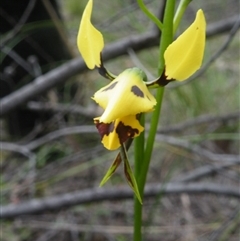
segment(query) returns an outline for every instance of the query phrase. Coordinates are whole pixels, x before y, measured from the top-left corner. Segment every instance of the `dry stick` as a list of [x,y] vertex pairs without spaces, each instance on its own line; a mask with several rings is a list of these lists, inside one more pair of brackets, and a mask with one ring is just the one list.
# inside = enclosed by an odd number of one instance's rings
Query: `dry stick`
[[[0,207],[1,211],[0,216],[2,218],[12,218],[19,215],[23,215],[36,213],[43,212],[49,210],[57,210],[75,205],[98,202],[106,200],[115,200],[132,199],[133,193],[131,189],[127,186],[121,186],[123,187],[103,188],[96,188],[81,190],[76,192],[58,195],[51,197],[40,199],[33,199],[16,205],[12,204]],[[196,194],[208,193],[211,194],[222,195],[231,197],[240,198],[240,193],[238,188],[232,186],[220,184],[216,184],[211,182],[211,183],[187,183],[150,184],[146,185],[144,193],[145,197],[153,197],[159,194],[159,192],[166,194],[177,194],[181,193]]]
[[32,153],[30,149],[25,146],[15,144],[11,143],[4,142],[0,142],[0,148],[1,152],[3,150],[14,152],[15,152],[19,153],[27,157],[31,162],[35,162],[36,158],[35,154],[33,152]]
[[70,47],[70,42],[68,38],[66,33],[63,28],[63,24],[61,19],[59,17],[51,2],[47,0],[42,0],[42,2],[52,21],[61,39],[64,43],[72,57],[75,57],[76,55],[71,46]]
[[[81,232],[89,234],[89,233],[116,234],[118,235],[123,234],[133,234],[133,227],[129,225],[102,225],[86,224],[82,224],[70,223],[65,220],[55,221],[51,222],[34,220],[25,220],[20,218],[15,222],[13,224],[13,228],[22,228],[26,227],[28,228],[40,230],[40,229],[47,230],[52,230],[56,232],[63,231],[72,231]],[[152,225],[143,227],[144,233],[157,234],[161,234],[165,235],[167,233],[173,233],[173,226],[169,224],[169,225],[154,226]],[[202,232],[213,230],[220,226],[220,222],[215,222],[210,224],[209,223],[191,224],[184,224],[184,227],[193,227],[197,230]],[[179,224],[179,225],[174,224],[174,231],[175,235],[179,233],[180,235],[183,231],[183,225]],[[45,238],[44,241],[48,241]],[[40,241],[39,239],[34,241]]]
[[225,163],[232,162],[236,162],[240,160],[240,156],[239,155],[221,154],[216,154],[201,147],[197,145],[195,145],[188,141],[183,140],[179,138],[177,138],[170,136],[158,134],[156,136],[156,141],[162,142],[179,147],[187,150],[200,156],[212,161]]
[[[85,64],[81,58],[77,58],[69,61],[57,68],[37,78],[32,82],[26,85],[20,89],[5,97],[0,101],[0,116],[2,116],[13,110],[15,108],[23,104],[34,97],[43,93],[57,85],[62,83],[71,77],[87,69]],[[139,50],[144,49],[158,45],[159,31],[155,29],[151,31],[143,34],[130,36],[117,41],[105,47],[103,54],[103,59],[104,61],[118,57],[122,55],[127,54],[128,49]],[[221,32],[229,30],[229,26],[233,26],[234,22],[232,21],[236,19],[231,18],[231,19],[225,21],[229,23],[229,25],[225,25],[219,26],[215,23],[211,26],[217,26],[215,27],[208,27],[211,29],[207,31],[207,37],[211,36],[217,32]],[[213,31],[213,29],[217,29],[217,31]]]
[[97,130],[95,126],[89,125],[85,125],[81,126],[78,126],[62,128],[62,129],[52,132],[42,137],[32,141],[28,144],[24,146],[31,150],[38,148],[40,146],[60,137],[73,134],[86,133],[97,133]]
[[[6,44],[9,40],[10,40],[21,30],[23,26],[26,22],[31,13],[34,8],[36,1],[37,0],[30,0],[24,12],[21,17],[17,22],[17,23],[11,32],[9,32],[6,36],[1,39],[1,49],[5,43]],[[5,13],[4,14],[5,16]]]
[[17,152],[20,153],[28,158],[28,168],[29,170],[28,175],[28,179],[32,181],[29,182],[30,188],[29,186],[31,198],[32,197],[33,197],[35,193],[35,185],[34,185],[36,174],[36,157],[35,153],[31,152],[32,151],[25,146],[17,145],[18,144],[0,142],[0,151],[5,150],[13,152]]
[[50,102],[43,102],[29,101],[27,104],[27,108],[33,111],[40,112],[55,112],[59,113],[59,112],[64,114],[67,113],[81,115],[92,119],[93,118],[101,114],[98,108],[94,106],[84,107],[80,105],[70,104],[53,104]]
[[240,113],[239,111],[237,112],[229,113],[221,115],[215,116],[217,115],[203,115],[196,118],[192,119],[186,121],[175,125],[169,126],[167,126],[163,128],[158,130],[158,133],[164,134],[171,133],[175,133],[183,131],[187,129],[187,128],[196,127],[196,125],[211,123],[218,122],[227,122],[233,120],[238,120],[240,117]]
[[201,178],[214,173],[221,171],[226,168],[229,168],[235,165],[239,165],[240,164],[240,160],[236,160],[228,163],[213,165],[207,165],[200,167],[188,172],[181,174],[177,177],[172,180],[173,182],[177,181],[178,182],[184,182],[195,181]]

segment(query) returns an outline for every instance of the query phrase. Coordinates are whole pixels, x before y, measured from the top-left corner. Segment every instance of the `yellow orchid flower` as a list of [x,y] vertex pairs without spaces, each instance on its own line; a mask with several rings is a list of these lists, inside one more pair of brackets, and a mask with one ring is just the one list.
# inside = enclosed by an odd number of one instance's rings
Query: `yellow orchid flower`
[[205,39],[206,23],[203,11],[200,9],[197,13],[195,20],[189,27],[186,31],[181,34],[176,40],[169,45],[164,54],[165,64],[166,68],[165,75],[168,80],[175,79],[181,81],[186,79],[196,72],[200,67],[202,63],[205,45]]
[[156,105],[156,101],[152,94],[149,91],[144,82],[146,76],[144,72],[137,68],[133,68],[126,70],[117,77],[116,79],[106,86],[102,88],[94,94],[93,98],[105,111],[101,116],[94,119],[96,125],[102,138],[102,142],[107,149],[112,150],[116,149],[128,139],[138,136],[144,129],[140,124],[136,117],[137,114],[152,111]]
[[204,15],[202,9],[198,10],[195,20],[185,32],[176,39],[173,43],[169,45],[164,54],[165,64],[165,72],[158,79],[151,82],[146,82],[147,78],[143,71],[137,68],[128,69],[124,71],[119,75],[115,76],[106,70],[101,59],[101,53],[104,46],[103,36],[90,22],[91,17],[93,0],[89,0],[83,14],[77,39],[78,48],[89,69],[97,67],[101,75],[112,81],[109,84],[97,91],[92,98],[98,104],[105,110],[100,117],[95,118],[94,121],[102,138],[102,142],[105,147],[110,150],[114,150],[124,143],[127,139],[136,137],[144,130],[137,118],[137,114],[153,111],[156,104],[155,99],[148,89],[152,85],[158,85],[163,86],[173,80],[182,80],[186,79],[193,74],[196,70],[200,68],[202,62],[205,44],[205,36],[206,24]]
[[135,115],[140,113],[152,111],[156,105],[156,101],[152,94],[149,91],[144,81],[146,77],[145,73],[141,70],[137,68],[132,68],[126,70],[119,75],[116,79],[106,86],[97,91],[94,95],[93,98],[101,107],[105,109],[104,113],[99,119],[100,122],[109,123],[119,118],[131,115]]
[[200,68],[204,53],[206,24],[204,15],[201,9],[197,12],[195,20],[185,32],[176,39],[173,43],[169,45],[164,54],[165,68],[162,75],[155,80],[147,83],[147,78],[144,72],[137,68],[127,69],[117,76],[113,75],[104,67],[101,54],[104,46],[104,42],[102,34],[91,24],[91,17],[93,0],[89,0],[83,13],[77,38],[77,44],[80,52],[88,68],[93,70],[96,66],[100,74],[111,81],[110,83],[96,92],[92,99],[105,110],[101,116],[94,118],[94,122],[101,137],[102,144],[109,150],[115,150],[121,147],[120,152],[102,180],[101,185],[103,185],[112,175],[123,160],[124,164],[124,172],[128,182],[141,204],[142,202],[141,196],[134,176],[128,161],[126,146],[130,146],[132,139],[140,135],[144,128],[139,122],[140,114],[152,111],[157,103],[154,97],[148,90],[149,87],[155,87],[164,86],[171,81],[176,80],[182,81],[190,76]]
[[77,38],[77,42],[78,48],[86,64],[89,69],[94,69],[95,66],[100,67],[101,61],[101,59],[100,54],[104,46],[104,42],[102,34],[92,25],[90,20],[92,11],[93,0],[89,0],[85,9],[82,16],[82,20],[81,20],[78,34]]

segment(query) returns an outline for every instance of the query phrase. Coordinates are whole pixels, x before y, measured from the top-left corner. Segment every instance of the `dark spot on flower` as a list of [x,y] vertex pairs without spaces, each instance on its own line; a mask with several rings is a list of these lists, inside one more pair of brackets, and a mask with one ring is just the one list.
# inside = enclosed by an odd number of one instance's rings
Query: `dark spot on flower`
[[167,76],[165,74],[165,69],[163,73],[157,80],[156,83],[160,86],[165,86],[172,81],[174,81],[174,79],[167,79]]
[[139,133],[139,130],[135,128],[131,128],[133,127],[126,125],[125,126],[123,122],[119,122],[118,126],[116,128],[116,133],[117,133],[121,144],[128,140],[129,138],[133,138],[135,135]]
[[104,91],[110,90],[114,88],[118,82],[115,82],[110,85],[110,86],[103,90]]
[[139,97],[143,97],[142,98],[144,97],[144,93],[135,85],[133,87],[132,85],[131,92],[135,93],[133,94],[137,96]]
[[99,133],[101,137],[101,139],[105,136],[103,135],[107,135],[107,136],[112,132],[114,131],[114,122],[108,123],[98,122],[100,121],[96,120],[94,121]]

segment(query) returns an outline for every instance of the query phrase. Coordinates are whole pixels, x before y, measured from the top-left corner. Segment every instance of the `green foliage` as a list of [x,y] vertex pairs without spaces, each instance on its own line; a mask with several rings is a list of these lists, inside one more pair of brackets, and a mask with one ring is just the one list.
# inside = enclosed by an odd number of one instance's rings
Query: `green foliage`
[[82,14],[87,2],[87,0],[83,1],[75,0],[66,0],[68,1],[64,1],[64,6],[69,13],[71,15],[76,17],[80,17]]
[[47,164],[51,162],[56,161],[63,157],[68,155],[71,153],[71,149],[67,146],[63,144],[59,143],[53,143],[50,145],[45,145],[39,149],[38,153],[37,154],[37,167],[40,168],[44,167]]

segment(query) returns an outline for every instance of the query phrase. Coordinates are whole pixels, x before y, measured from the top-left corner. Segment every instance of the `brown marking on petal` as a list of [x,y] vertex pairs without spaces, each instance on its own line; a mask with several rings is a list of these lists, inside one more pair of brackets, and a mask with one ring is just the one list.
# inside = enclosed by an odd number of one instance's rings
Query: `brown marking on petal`
[[131,92],[135,94],[133,95],[139,96],[137,97],[142,97],[143,98],[144,97],[144,93],[140,90],[140,88],[135,85],[133,87],[132,85]]
[[139,130],[135,128],[131,128],[133,127],[126,125],[125,126],[123,122],[119,122],[118,126],[116,128],[116,133],[117,133],[121,144],[128,140],[129,138],[133,138],[135,135],[139,133]]
[[105,91],[110,90],[114,88],[118,82],[115,82],[113,83],[107,88],[102,91]]
[[157,79],[156,83],[160,86],[164,86],[163,87],[165,86],[172,81],[174,81],[174,79],[167,79],[167,76],[165,74],[165,69],[161,76]]
[[102,140],[105,134],[106,135],[108,136],[111,132],[115,131],[114,130],[114,122],[108,123],[98,122],[100,121],[96,120],[94,121],[99,133],[101,137]]

